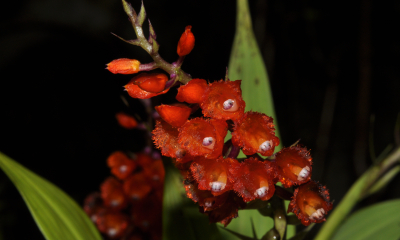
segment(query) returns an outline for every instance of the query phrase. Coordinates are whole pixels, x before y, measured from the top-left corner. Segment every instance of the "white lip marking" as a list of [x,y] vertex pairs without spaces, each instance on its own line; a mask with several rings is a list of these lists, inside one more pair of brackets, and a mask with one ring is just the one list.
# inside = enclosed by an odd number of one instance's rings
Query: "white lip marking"
[[298,176],[298,180],[302,181],[303,180],[304,180],[309,176],[310,172],[310,168],[307,166],[303,168],[300,172]]
[[212,137],[207,137],[203,139],[203,144],[202,142],[203,146],[208,146],[212,144],[214,140]]
[[224,101],[223,106],[223,110],[226,111],[232,112],[237,111],[239,107],[236,101],[232,99],[227,99],[229,100]]
[[316,210],[309,218],[313,220],[315,219],[319,220],[317,219],[321,219],[323,218],[325,214],[325,210],[323,208],[319,208],[321,209]]
[[262,187],[256,190],[254,193],[255,196],[260,198],[264,197],[267,193],[268,191],[268,187],[264,187],[266,186]]
[[206,207],[211,207],[212,206],[212,202],[210,201],[206,201],[205,204]]
[[115,228],[111,228],[110,230],[109,228],[107,232],[108,236],[112,237],[116,235],[117,234],[117,230]]
[[127,166],[126,165],[122,165],[123,166],[120,166],[119,170],[121,171],[119,172],[123,172],[122,173],[126,171],[127,170]]
[[272,148],[273,144],[271,140],[267,141],[266,141],[262,143],[259,147],[258,151],[263,152],[270,150]]
[[225,188],[226,184],[226,183],[216,181],[214,182],[210,182],[209,184],[212,190],[212,191],[219,192],[217,191],[221,191]]
[[214,147],[215,143],[215,139],[212,137],[206,137],[204,138],[202,143],[204,147],[210,149],[211,151]]
[[110,204],[111,206],[115,206],[114,207],[119,205],[121,203],[117,200],[112,200]]

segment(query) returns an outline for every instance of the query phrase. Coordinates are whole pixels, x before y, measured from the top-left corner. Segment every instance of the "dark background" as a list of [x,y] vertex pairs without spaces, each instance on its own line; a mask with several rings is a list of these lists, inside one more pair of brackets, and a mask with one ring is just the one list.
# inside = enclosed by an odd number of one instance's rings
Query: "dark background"
[[[144,147],[140,130],[127,131],[118,126],[114,117],[115,113],[125,109],[120,96],[127,96],[121,87],[129,81],[130,76],[114,75],[105,70],[105,64],[114,59],[126,57],[138,59],[142,62],[150,62],[149,58],[141,48],[124,43],[109,33],[113,32],[127,39],[134,39],[135,35],[119,0],[12,0],[0,8],[0,150],[25,166],[59,186],[81,204],[88,193],[96,190],[109,173],[105,161],[110,153],[119,149],[136,151]],[[254,30],[269,73],[283,145],[287,146],[299,139],[310,149],[314,159],[313,178],[328,186],[336,205],[354,181],[372,162],[370,151],[372,146],[377,156],[388,144],[395,143],[394,131],[396,119],[400,109],[400,40],[397,34],[400,17],[400,1],[266,1],[258,0],[250,2]],[[236,5],[234,0],[216,1],[165,1],[145,0],[147,13],[157,34],[161,56],[171,62],[176,60],[176,45],[186,25],[192,25],[196,40],[196,46],[183,65],[183,69],[194,77],[215,80],[223,78],[228,62],[234,34]],[[0,172],[0,233],[6,239],[43,239],[18,192],[5,175]],[[363,201],[360,206],[400,196],[398,176],[385,190]],[[129,111],[143,114],[143,109],[138,100],[129,100],[131,104]],[[171,101],[174,91],[163,97],[165,102]],[[131,4],[138,10],[141,2],[134,0]],[[370,137],[374,144],[368,143]]]

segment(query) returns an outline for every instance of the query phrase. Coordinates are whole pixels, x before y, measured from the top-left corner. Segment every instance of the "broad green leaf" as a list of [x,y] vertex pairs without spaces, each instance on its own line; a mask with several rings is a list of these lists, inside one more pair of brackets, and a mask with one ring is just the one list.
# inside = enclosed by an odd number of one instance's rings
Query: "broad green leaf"
[[271,89],[270,88],[266,67],[256,41],[252,28],[251,18],[248,6],[247,0],[237,0],[237,14],[236,31],[232,48],[228,70],[230,80],[242,80],[241,88],[243,97],[246,103],[246,111],[252,110],[264,113],[274,118],[274,123],[276,127],[276,134],[279,136]]
[[210,224],[206,215],[200,213],[197,204],[196,204],[186,196],[184,188],[182,184],[183,180],[180,173],[172,164],[170,159],[166,159],[164,163],[166,173],[164,187],[163,210],[163,240],[194,240],[196,239],[201,240],[205,239],[210,240],[216,240],[221,239],[219,232],[218,232],[216,224]]
[[[274,118],[274,122],[276,129],[276,135],[279,136],[279,131],[277,125],[277,121],[274,109],[272,95],[268,80],[267,71],[255,38],[252,28],[251,18],[247,0],[237,0],[237,14],[236,31],[228,69],[229,79],[234,80],[243,80],[241,85],[243,97],[246,103],[246,111],[252,110],[264,113]],[[240,210],[238,218],[233,220],[227,227],[229,229],[240,234],[252,237],[251,219],[254,220],[256,233],[259,238],[264,235],[267,231],[273,227],[273,222],[269,217],[264,217],[255,210]],[[287,237],[289,238],[295,234],[295,226],[289,226],[287,230]],[[227,231],[220,231],[221,235],[228,237]],[[227,140],[231,137],[227,135]],[[276,150],[277,152],[280,148],[279,146]],[[244,157],[242,154],[238,157]],[[234,237],[230,239],[239,239]]]
[[400,200],[392,200],[372,205],[372,206],[360,210],[351,215],[336,232],[332,239],[335,240],[373,240],[377,239],[394,240],[400,239]]
[[390,154],[378,164],[372,166],[360,177],[356,181],[347,192],[338,205],[334,208],[333,212],[329,215],[326,222],[325,222],[315,238],[315,240],[324,240],[331,239],[336,231],[347,217],[350,212],[355,205],[362,199],[367,196],[370,190],[379,179],[382,172],[386,172],[391,174],[392,172],[387,172],[393,165],[400,161],[400,148],[397,148]]
[[36,223],[46,239],[51,240],[69,239],[80,240],[101,240],[101,237],[94,225],[78,204],[65,193],[56,186],[27,169],[18,163],[1,153],[0,154],[0,166],[2,169],[15,185],[25,201]]

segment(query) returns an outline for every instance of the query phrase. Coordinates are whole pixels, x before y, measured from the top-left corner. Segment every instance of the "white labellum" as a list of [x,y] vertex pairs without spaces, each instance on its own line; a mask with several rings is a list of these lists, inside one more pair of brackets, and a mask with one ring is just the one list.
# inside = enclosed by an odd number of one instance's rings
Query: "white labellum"
[[238,105],[235,100],[231,99],[227,99],[229,100],[224,101],[223,105],[223,109],[224,111],[228,111],[232,112],[237,111],[239,106]]
[[215,139],[212,137],[205,137],[203,140],[202,145],[203,143],[203,146],[209,149],[213,149],[215,144]]
[[310,172],[310,168],[307,166],[303,168],[300,172],[298,176],[298,180],[302,181],[306,179],[309,176]]
[[264,187],[266,186],[262,187],[258,189],[254,192],[254,195],[259,198],[260,198],[264,197],[267,193],[268,191],[268,187]]
[[210,182],[209,184],[212,190],[212,191],[219,192],[217,191],[221,191],[225,188],[226,184],[226,183],[216,181],[214,182]]
[[313,220],[315,219],[319,220],[317,219],[321,219],[323,218],[325,214],[325,210],[323,208],[319,208],[321,209],[316,210],[309,218]]
[[269,150],[271,149],[273,145],[272,140],[268,140],[270,141],[266,141],[262,143],[259,147],[258,151],[260,152],[264,152]]

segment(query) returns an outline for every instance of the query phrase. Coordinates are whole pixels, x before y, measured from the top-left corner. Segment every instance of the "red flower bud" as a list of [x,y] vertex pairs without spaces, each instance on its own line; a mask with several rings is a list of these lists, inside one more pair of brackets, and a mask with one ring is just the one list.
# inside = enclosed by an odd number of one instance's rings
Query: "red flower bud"
[[145,73],[141,73],[141,74],[131,79],[131,80],[128,84],[124,86],[129,95],[133,98],[146,99],[168,92],[169,89],[164,90],[166,82],[168,81],[168,77],[164,74],[153,73],[149,74]]
[[166,82],[168,81],[168,79],[167,75],[160,73],[154,73],[146,74],[148,73],[143,73],[135,77],[135,79],[134,84],[138,85],[142,90],[153,93],[158,93],[164,90]]
[[242,147],[243,154],[250,155],[254,154],[257,152],[264,156],[269,156],[273,154],[275,147],[279,145],[280,142],[278,137],[275,136],[275,130],[272,118],[260,113],[250,111],[245,113],[245,115],[239,121],[235,122],[234,132],[232,132],[232,143],[236,146]]
[[194,48],[195,40],[193,33],[191,31],[192,26],[188,25],[187,27],[186,25],[185,31],[182,35],[178,43],[177,50],[178,55],[181,57],[189,54],[192,50]]
[[118,59],[114,60],[108,64],[106,69],[115,74],[133,74],[139,72],[140,61],[134,59],[120,58],[122,59]]
[[176,96],[176,98],[179,102],[196,103],[201,103],[204,101],[205,97],[205,93],[208,88],[208,86],[206,80],[202,79],[192,79],[192,80],[187,83],[187,84],[183,85],[178,88],[178,92]]
[[328,212],[332,209],[332,204],[330,201],[329,193],[327,189],[323,186],[317,182],[310,181],[305,184],[301,185],[294,191],[294,195],[290,203],[288,208],[288,212],[294,212],[301,221],[303,225],[307,226],[312,222],[316,223],[320,223],[326,220],[325,217]]
[[305,148],[298,146],[294,146],[283,149],[275,155],[275,161],[277,168],[276,174],[279,181],[283,184],[285,188],[291,187],[293,185],[298,185],[309,181],[311,177],[312,163],[312,159],[308,150]]
[[155,108],[158,113],[159,113],[161,118],[174,127],[179,127],[183,125],[188,119],[191,113],[191,108],[188,107],[184,105],[176,106],[169,105],[165,105],[161,104],[163,105],[157,106]]
[[132,129],[136,128],[138,124],[136,120],[131,116],[125,113],[121,112],[116,114],[116,118],[118,122],[120,125],[121,126],[127,129]]

